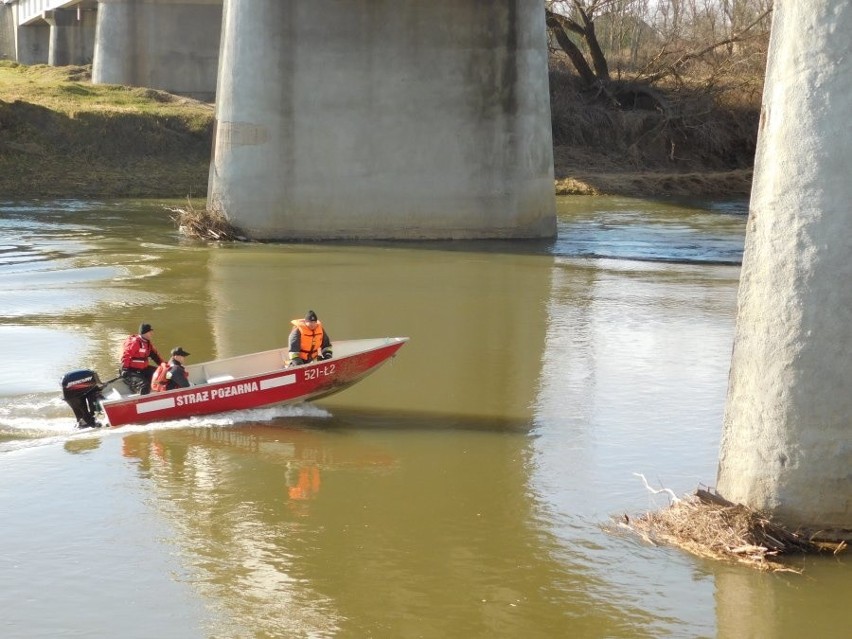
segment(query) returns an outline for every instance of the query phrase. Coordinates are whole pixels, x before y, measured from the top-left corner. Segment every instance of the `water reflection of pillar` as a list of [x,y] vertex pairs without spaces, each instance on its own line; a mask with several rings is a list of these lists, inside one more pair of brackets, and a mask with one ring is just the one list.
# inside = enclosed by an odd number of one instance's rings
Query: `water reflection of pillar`
[[546,302],[550,294],[550,257],[428,248],[391,248],[249,245],[212,253],[210,281],[217,352],[224,356],[276,347],[286,341],[291,318],[300,317],[310,308],[316,311],[334,340],[384,336],[408,336],[412,338],[397,358],[359,385],[327,401],[332,404],[528,422],[540,373],[546,326]]
[[[156,433],[165,460],[182,459],[180,466],[162,462],[145,434],[129,435],[131,455],[151,460],[138,471],[156,479],[165,517],[172,518],[181,535],[173,537],[199,590],[228,614],[228,622],[246,627],[251,635],[285,636],[330,633],[329,628],[341,623],[355,635],[366,635],[408,636],[428,627],[433,636],[572,636],[582,627],[595,636],[624,636],[641,613],[630,605],[609,603],[594,596],[601,584],[588,562],[564,551],[545,529],[525,488],[530,439],[522,434],[460,431],[450,433],[419,431],[389,438],[383,432],[349,433],[256,426],[235,429],[189,429]],[[322,489],[303,500],[293,498],[289,476],[293,466],[322,472]]]
[[717,632],[716,639],[738,639],[748,637],[767,639],[780,639],[804,637],[847,637],[850,618],[849,605],[850,589],[849,566],[830,559],[821,558],[792,566],[797,569],[804,569],[805,575],[769,575],[745,568],[721,567],[715,575]]
[[780,584],[778,580],[768,579],[766,575],[752,570],[723,567],[715,574],[716,594],[717,639],[732,639],[744,637],[756,637],[769,638],[797,635],[782,633],[782,622],[775,594]]
[[328,585],[344,618],[374,617],[378,609],[386,611],[387,636],[413,636],[426,625],[434,636],[573,636],[578,627],[595,629],[594,636],[620,636],[635,612],[630,605],[612,605],[594,596],[601,583],[588,564],[566,555],[536,510],[536,502],[527,489],[531,439],[522,435],[457,432],[451,438],[442,433],[419,432],[395,442],[394,452],[399,461],[393,473],[342,473],[325,481],[320,516],[327,522],[320,529],[319,543],[326,553],[322,561],[311,561],[315,581]]

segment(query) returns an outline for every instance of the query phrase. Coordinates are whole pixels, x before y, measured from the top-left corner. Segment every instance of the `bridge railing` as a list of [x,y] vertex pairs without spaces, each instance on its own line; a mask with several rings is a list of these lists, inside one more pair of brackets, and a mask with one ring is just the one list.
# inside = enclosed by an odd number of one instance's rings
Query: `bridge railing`
[[43,12],[77,4],[76,0],[18,0],[18,23],[22,25],[27,23],[41,16]]

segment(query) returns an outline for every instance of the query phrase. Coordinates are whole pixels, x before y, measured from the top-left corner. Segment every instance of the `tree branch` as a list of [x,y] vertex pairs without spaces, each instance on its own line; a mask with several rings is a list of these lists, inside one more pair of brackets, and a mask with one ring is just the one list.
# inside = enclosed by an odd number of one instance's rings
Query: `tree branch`
[[553,32],[559,45],[568,56],[579,75],[588,86],[592,86],[596,83],[597,78],[578,47],[567,35],[566,29],[575,30],[569,25],[573,25],[580,29],[579,25],[564,16],[546,10],[546,19],[547,25]]
[[738,42],[744,40],[746,34],[772,12],[772,8],[769,8],[751,23],[740,31],[730,37],[707,46],[701,49],[685,53],[679,58],[664,69],[645,77],[644,80],[650,83],[654,82],[670,74],[677,74],[680,69],[688,62],[701,57],[711,52],[720,47]]

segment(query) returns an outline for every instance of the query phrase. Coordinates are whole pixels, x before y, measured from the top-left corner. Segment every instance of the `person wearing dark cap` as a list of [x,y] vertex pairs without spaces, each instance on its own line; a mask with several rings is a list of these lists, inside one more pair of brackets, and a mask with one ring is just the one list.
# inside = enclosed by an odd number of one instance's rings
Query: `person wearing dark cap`
[[177,347],[171,350],[171,359],[167,362],[162,362],[158,367],[153,375],[151,386],[152,392],[159,392],[163,391],[189,387],[190,383],[184,365],[185,359],[190,353],[186,351],[181,347]]
[[289,365],[298,365],[308,363],[317,360],[323,360],[332,358],[332,344],[329,336],[313,310],[309,310],[303,319],[295,319],[291,321],[293,328],[289,337]]
[[145,395],[150,392],[151,378],[157,367],[149,364],[149,359],[153,360],[157,365],[163,364],[163,360],[151,341],[153,328],[149,323],[142,323],[139,328],[139,333],[127,337],[124,343],[119,373],[132,392]]

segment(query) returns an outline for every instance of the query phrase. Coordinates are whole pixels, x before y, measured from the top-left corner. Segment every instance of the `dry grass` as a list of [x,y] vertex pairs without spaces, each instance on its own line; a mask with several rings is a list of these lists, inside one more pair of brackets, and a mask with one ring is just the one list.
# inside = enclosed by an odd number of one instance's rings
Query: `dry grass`
[[[709,88],[705,86],[650,86],[625,79],[613,82],[605,93],[584,88],[574,73],[552,62],[549,78],[553,139],[555,147],[572,148],[604,156],[624,171],[651,171],[671,173],[738,170],[752,167],[759,121],[760,95],[747,94],[737,85]],[[621,106],[615,106],[607,95],[617,96]]]
[[747,197],[750,193],[753,171],[749,169],[726,171],[673,173],[659,172],[625,171],[601,169],[591,172],[586,168],[578,170],[564,164],[556,166],[555,191],[557,195],[618,195],[638,197],[676,196]]
[[179,232],[185,236],[194,239],[223,242],[248,241],[244,233],[238,228],[232,225],[222,212],[205,208],[197,210],[189,199],[186,207],[164,207],[172,214],[171,218],[178,227]]
[[710,492],[699,489],[696,494],[677,501],[662,511],[648,513],[633,519],[625,515],[622,524],[652,543],[659,542],[679,547],[697,556],[714,559],[731,560],[762,570],[799,572],[774,559],[783,556],[830,552],[839,553],[846,549],[846,543],[832,544],[816,542],[771,521],[769,517],[740,504],[733,504]]

